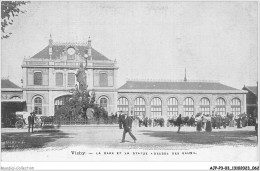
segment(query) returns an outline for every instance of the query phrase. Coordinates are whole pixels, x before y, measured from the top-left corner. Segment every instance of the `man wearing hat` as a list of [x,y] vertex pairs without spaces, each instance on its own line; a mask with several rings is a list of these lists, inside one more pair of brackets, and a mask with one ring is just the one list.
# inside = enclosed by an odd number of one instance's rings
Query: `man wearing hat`
[[28,131],[30,134],[30,128],[32,128],[32,132],[33,132],[34,120],[34,112],[32,112],[31,112],[29,117],[28,115]]
[[122,123],[124,130],[123,132],[122,143],[126,142],[125,141],[125,137],[126,133],[130,133],[129,134],[133,139],[135,143],[137,139],[136,138],[132,133],[131,131],[132,127],[132,119],[127,115],[129,114],[124,114],[122,118]]

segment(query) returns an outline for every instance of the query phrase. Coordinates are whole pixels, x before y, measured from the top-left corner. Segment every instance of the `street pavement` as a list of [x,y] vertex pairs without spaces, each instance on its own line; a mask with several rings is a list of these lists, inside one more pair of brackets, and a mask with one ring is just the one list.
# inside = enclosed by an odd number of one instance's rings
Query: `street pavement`
[[[182,127],[181,133],[177,133],[177,127],[137,127],[133,128],[133,133],[137,139],[136,144],[127,133],[125,143],[121,143],[123,130],[119,129],[117,125],[107,126],[102,126],[98,127],[94,126],[62,127],[53,131],[43,131],[38,129],[33,133],[28,133],[26,129],[2,128],[2,160],[6,161],[19,159],[29,161],[33,161],[37,160],[42,161],[56,160],[59,155],[58,160],[67,161],[65,160],[93,161],[100,160],[100,156],[105,161],[123,161],[130,160],[130,156],[125,156],[108,158],[93,154],[107,150],[113,151],[118,150],[121,152],[130,151],[144,152],[152,152],[156,151],[160,153],[157,157],[149,158],[138,158],[142,156],[135,156],[134,160],[143,160],[170,161],[174,160],[179,161],[187,160],[192,161],[214,160],[221,161],[245,161],[243,160],[254,161],[257,157],[257,136],[252,126],[239,129],[234,127],[228,127],[225,129],[215,129],[211,132],[197,132],[195,127]],[[68,152],[78,150],[83,151],[87,151],[94,156],[87,158],[72,157]],[[185,156],[172,156],[170,158],[162,154],[167,152],[180,153],[186,152],[194,155]],[[37,158],[27,158],[21,157],[28,153],[30,155],[37,155]],[[13,147],[11,142],[18,142]],[[12,155],[16,156],[14,159]]]

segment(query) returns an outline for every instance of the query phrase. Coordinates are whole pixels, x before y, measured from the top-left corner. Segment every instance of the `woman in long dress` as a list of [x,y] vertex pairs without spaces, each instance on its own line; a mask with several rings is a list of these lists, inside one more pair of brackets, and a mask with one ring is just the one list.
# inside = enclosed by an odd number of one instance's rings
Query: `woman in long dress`
[[237,121],[237,128],[242,128],[241,125],[241,117],[239,117]]
[[206,132],[211,132],[212,130],[211,122],[211,118],[212,117],[208,116],[206,118],[207,122],[206,120],[206,130],[205,128]]
[[235,123],[234,118],[232,118],[229,123],[229,127],[234,127]]
[[201,131],[202,129],[202,119],[200,116],[198,118],[197,116],[195,120],[197,121],[196,129],[197,131]]

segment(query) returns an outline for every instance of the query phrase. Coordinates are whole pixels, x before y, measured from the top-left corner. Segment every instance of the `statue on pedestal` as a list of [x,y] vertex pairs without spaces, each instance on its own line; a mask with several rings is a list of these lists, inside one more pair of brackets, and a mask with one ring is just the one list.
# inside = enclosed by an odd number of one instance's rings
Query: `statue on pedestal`
[[96,95],[94,91],[87,90],[88,86],[87,85],[87,79],[86,68],[83,67],[83,63],[80,63],[80,66],[75,76],[78,83],[74,86],[76,87],[68,91],[73,94],[72,95],[71,99],[70,97],[68,102],[67,102],[55,112],[55,116],[58,120],[60,119],[72,121],[69,119],[73,118],[75,122],[79,120],[87,120],[92,119],[94,118],[98,120],[98,123],[101,116],[104,120],[108,121],[107,112],[96,104],[95,101]]
[[77,72],[76,75],[77,80],[79,83],[79,92],[81,93],[85,90],[87,90],[87,86],[86,81],[87,77],[85,71],[85,69],[83,67],[83,62],[82,64],[81,62],[80,67]]

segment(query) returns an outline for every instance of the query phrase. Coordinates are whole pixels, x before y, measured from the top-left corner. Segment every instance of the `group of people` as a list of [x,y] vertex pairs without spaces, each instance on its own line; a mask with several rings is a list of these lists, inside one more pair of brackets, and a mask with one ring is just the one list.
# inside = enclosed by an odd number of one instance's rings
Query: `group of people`
[[228,112],[226,116],[222,116],[218,114],[210,116],[211,115],[205,115],[203,114],[197,117],[196,118],[196,123],[197,131],[201,131],[203,129],[208,132],[212,131],[212,127],[214,129],[219,129],[224,128],[224,130],[227,126],[231,127],[235,127],[236,126],[238,128],[246,127],[248,124],[247,120],[248,120],[246,115],[242,117],[243,116],[238,116],[234,117],[233,115],[229,115]]
[[240,128],[245,127],[250,123],[248,117],[244,114],[243,116],[239,115],[235,117],[231,114],[226,113],[228,114],[226,116],[222,116],[219,114],[213,115],[199,113],[194,118],[193,114],[191,117],[187,116],[182,118],[181,113],[176,119],[175,117],[168,119],[168,126],[176,126],[178,127],[178,131],[177,131],[179,134],[181,126],[196,126],[196,130],[199,131],[205,130],[207,132],[211,132],[213,127],[213,129],[217,129],[226,128],[227,126]]
[[141,118],[142,117],[137,117],[138,121],[138,123],[139,127],[143,126],[148,127],[156,127],[158,126],[163,127],[165,122],[164,119],[165,118],[151,118],[147,117]]
[[[182,124],[186,126],[195,126],[195,120],[194,116],[188,117],[190,116],[185,116],[187,117],[181,117],[182,121]],[[175,116],[170,118],[167,120],[167,126],[177,126],[177,118],[179,118]]]
[[199,116],[195,118],[196,124],[196,130],[198,131],[202,131],[203,128],[206,132],[210,132],[212,131],[211,118],[209,115],[201,115],[203,116]]
[[[176,118],[172,118],[167,120],[167,126],[171,125],[172,126],[177,126],[178,128],[177,133],[180,133],[181,128],[183,125],[190,126],[195,126],[197,131],[201,131],[205,130],[207,132],[211,132],[213,127],[213,129],[217,129],[226,128],[227,126],[232,127],[237,126],[237,128],[241,128],[246,126],[248,124],[247,121],[247,117],[240,117],[242,116],[236,117],[236,118],[231,115],[227,114],[226,116],[222,116],[218,114],[212,115],[200,113],[195,116],[188,117],[188,116],[184,117],[183,118],[181,114]],[[129,134],[133,139],[135,143],[137,138],[133,135],[132,130],[133,119],[138,119],[138,124],[140,128],[143,124],[145,127],[164,126],[164,119],[162,118],[151,118],[147,117],[141,118],[134,118],[130,116],[127,115],[129,114],[120,114],[119,117],[119,127],[120,129],[124,129],[123,133],[122,142],[125,142],[125,137],[126,133],[130,133]]]
[[113,124],[117,123],[117,117],[118,117],[117,113],[113,114],[115,113],[111,113],[111,123]]
[[236,126],[235,125],[235,123],[234,119],[232,119],[226,116],[217,115],[215,116],[211,116],[211,123],[213,128],[216,129],[221,129],[221,127],[226,128],[227,126],[232,127]]
[[180,113],[179,115],[176,119],[172,119],[172,122],[174,122],[174,126],[177,126],[178,128],[177,134],[178,133],[180,133],[181,126],[186,123],[184,122],[185,120],[181,115]]

